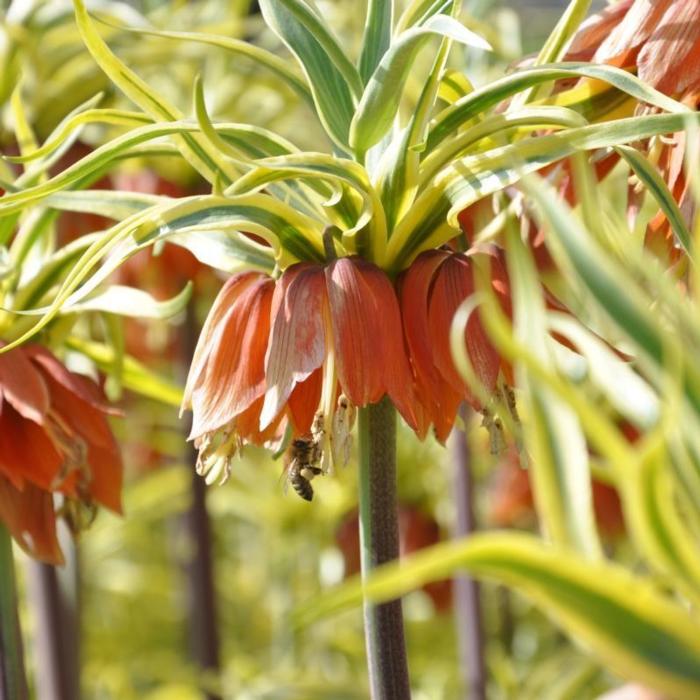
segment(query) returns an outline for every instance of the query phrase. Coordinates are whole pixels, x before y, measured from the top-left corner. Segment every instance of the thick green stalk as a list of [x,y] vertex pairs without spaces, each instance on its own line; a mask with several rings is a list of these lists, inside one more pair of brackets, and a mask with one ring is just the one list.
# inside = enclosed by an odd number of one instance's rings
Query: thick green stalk
[[27,700],[28,694],[24,669],[21,634],[19,624],[12,543],[8,530],[0,523],[0,700]]
[[[396,412],[389,399],[385,397],[378,403],[361,410],[359,418],[359,437],[360,469],[359,508],[362,578],[366,579],[377,566],[398,558],[399,554],[398,514],[396,488]],[[377,605],[366,601],[364,605],[365,635],[371,693],[372,700],[406,700],[411,697],[404,634],[401,599]]]

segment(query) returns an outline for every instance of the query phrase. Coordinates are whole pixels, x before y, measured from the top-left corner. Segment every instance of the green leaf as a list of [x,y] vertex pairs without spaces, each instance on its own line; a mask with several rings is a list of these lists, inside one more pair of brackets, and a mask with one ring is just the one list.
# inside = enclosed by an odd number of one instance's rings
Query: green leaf
[[616,152],[623,157],[633,170],[639,179],[645,186],[647,191],[655,198],[668,220],[678,241],[691,260],[693,260],[693,254],[691,250],[691,236],[680,208],[658,170],[654,167],[644,155],[634,148],[620,145],[615,148]]
[[465,44],[489,50],[490,46],[485,40],[469,30],[453,18],[443,15],[436,15],[428,20],[424,25],[407,30],[393,43],[374,72],[365,89],[350,127],[349,144],[358,154],[363,155],[372,146],[381,140],[390,128],[398,109],[404,86],[419,51],[433,35],[448,37]]
[[700,121],[698,114],[657,114],[574,128],[543,136],[526,139],[516,143],[458,159],[442,170],[429,186],[425,187],[405,217],[398,223],[389,242],[387,257],[390,267],[400,270],[422,250],[439,246],[451,238],[458,229],[457,215],[465,208],[479,199],[516,183],[526,175],[567,157],[578,151],[610,147],[660,134],[682,130],[691,121]]
[[305,82],[295,71],[291,70],[287,62],[274,54],[250,42],[221,35],[197,32],[188,32],[168,31],[119,26],[121,30],[141,35],[172,39],[179,42],[189,42],[205,44],[223,49],[236,55],[245,57],[275,74],[307,103],[313,107],[314,102],[311,92]]
[[183,311],[191,296],[192,290],[192,283],[188,282],[181,292],[167,301],[158,301],[145,291],[131,287],[119,285],[111,285],[104,290],[93,294],[76,304],[62,306],[61,314],[88,311],[100,311],[125,316],[139,318],[162,319],[169,318]]
[[390,46],[392,29],[394,5],[393,0],[368,0],[368,5],[361,52],[359,62],[359,73],[363,83],[367,82],[379,64],[382,58]]
[[369,579],[364,587],[356,579],[327,594],[319,596],[297,613],[297,624],[307,625],[314,620],[361,604],[363,597],[374,602],[389,600],[434,580],[446,577],[464,568],[476,576],[497,580],[521,592],[548,613],[573,639],[592,651],[605,665],[624,678],[637,681],[679,700],[692,700],[700,695],[700,640],[697,633],[699,621],[695,615],[659,592],[656,586],[632,574],[619,565],[603,561],[587,561],[566,550],[546,545],[531,535],[510,533],[506,534],[476,534],[467,539],[433,546],[398,563],[383,567]]
[[[129,390],[142,396],[156,400],[175,407],[179,407],[182,401],[183,388],[168,379],[158,375],[133,358],[127,355],[123,359],[121,379],[124,387]],[[110,373],[116,360],[114,349],[108,345],[72,336],[65,341],[65,346],[91,359],[102,372]]]
[[[93,57],[105,73],[124,94],[153,118],[168,121],[181,120],[182,114],[163,97],[159,95],[128,67],[112,52],[96,30],[84,4],[84,0],[73,0],[78,28],[87,47]],[[229,166],[209,144],[203,136],[184,133],[178,140],[183,155],[193,167],[211,182],[215,182],[218,176],[230,180],[235,177]]]
[[[521,398],[526,408],[523,426],[526,448],[531,457],[535,503],[546,534],[557,544],[574,548],[591,558],[600,557],[601,549],[596,530],[592,504],[591,483],[586,442],[575,412],[529,372],[527,366],[516,361],[516,383],[522,389]],[[542,289],[531,257],[511,223],[507,232],[507,262],[512,291],[515,337],[523,344],[529,347],[545,369],[554,364],[548,348],[548,333]]]
[[513,95],[532,86],[556,80],[577,77],[585,77],[605,82],[640,101],[653,105],[669,112],[691,114],[688,108],[647,85],[626,71],[611,66],[572,62],[548,65],[520,70],[499,80],[493,82],[469,94],[441,112],[436,119],[428,140],[428,151],[446,138],[454,135],[461,125],[490,108],[502,102]]
[[[354,108],[353,99],[353,89],[358,87],[361,92],[361,81],[354,67],[320,19],[306,6],[296,0],[261,0],[260,7],[266,22],[298,59],[307,77],[321,123],[333,141],[343,150],[348,150],[348,133]],[[320,33],[310,31],[311,26]]]

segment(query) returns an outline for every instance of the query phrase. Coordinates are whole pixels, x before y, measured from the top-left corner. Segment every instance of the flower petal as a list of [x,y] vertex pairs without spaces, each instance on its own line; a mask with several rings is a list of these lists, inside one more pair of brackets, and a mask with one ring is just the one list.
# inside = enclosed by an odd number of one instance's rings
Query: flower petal
[[[640,50],[637,60],[639,78],[667,94],[676,95],[694,87],[700,77],[700,4],[697,0],[668,2],[656,2],[653,29]],[[663,17],[656,17],[659,11],[664,11]]]
[[311,373],[322,365],[326,354],[326,344],[325,321],[328,317],[328,303],[325,286],[324,270],[316,265],[302,263],[288,268],[276,285],[272,303],[272,322],[269,343],[265,360],[266,396],[260,419],[263,429],[279,414],[296,384],[306,379]]
[[[20,415],[36,423],[42,423],[49,408],[49,396],[47,388],[39,373],[28,359],[25,348],[18,348],[0,356],[0,389],[7,400]],[[0,347],[5,344],[0,342]]]
[[51,564],[62,565],[64,560],[56,534],[56,517],[51,494],[27,483],[21,491],[16,488],[8,481],[0,476],[0,519],[6,526],[17,543],[31,556]]
[[1,408],[0,419],[0,470],[17,488],[22,488],[26,480],[42,488],[49,489],[60,470],[63,460],[43,428],[33,421],[22,416],[8,401],[4,401]]
[[428,300],[433,279],[437,270],[449,254],[443,251],[428,251],[418,256],[404,274],[399,283],[399,292],[404,331],[410,359],[416,381],[416,389],[420,403],[424,406],[423,419],[417,430],[420,439],[425,436],[430,423],[434,423],[440,416],[440,404],[444,388],[444,381],[435,366],[428,320]]
[[[452,386],[467,389],[452,360],[449,337],[451,324],[457,309],[462,302],[474,293],[474,284],[470,261],[465,255],[451,255],[440,268],[434,283],[429,308],[429,322],[430,334],[434,344],[434,354],[436,366],[446,381]],[[467,350],[477,376],[487,391],[494,391],[500,366],[500,357],[484,331],[477,310],[470,317],[465,330],[465,339]],[[467,394],[466,398],[474,405],[475,398]]]
[[227,314],[237,298],[255,281],[267,277],[261,273],[253,272],[244,272],[229,278],[219,292],[209,312],[199,337],[191,364],[184,392],[182,405],[184,409],[190,406],[193,391],[205,380],[207,361],[214,347],[212,340],[218,329],[221,322]]
[[192,395],[193,425],[190,438],[194,438],[222,427],[251,405],[265,390],[264,362],[269,334],[271,301],[274,289],[274,280],[260,275],[235,300],[211,336],[204,378],[197,385]]
[[398,301],[393,286],[384,272],[374,265],[357,257],[336,259],[325,271],[331,312],[338,375],[344,392],[355,406],[378,402],[386,392],[409,425],[415,429],[418,425],[417,404],[410,367],[404,344]]
[[296,385],[289,397],[288,404],[289,412],[295,436],[305,435],[309,433],[321,399],[323,373],[321,367],[313,372],[307,379]]

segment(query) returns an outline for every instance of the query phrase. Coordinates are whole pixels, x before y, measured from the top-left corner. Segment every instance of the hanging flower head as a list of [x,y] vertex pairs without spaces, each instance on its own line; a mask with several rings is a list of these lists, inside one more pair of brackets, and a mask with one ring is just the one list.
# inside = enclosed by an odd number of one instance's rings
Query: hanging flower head
[[104,402],[97,387],[88,379],[69,371],[50,351],[38,345],[28,345],[0,355],[0,517],[20,545],[33,556],[51,563],[61,563],[62,557],[56,536],[56,516],[64,516],[73,529],[80,529],[85,509],[90,512],[98,503],[120,513],[122,465],[117,445],[107,421],[107,415],[113,412]]
[[290,266],[277,281],[264,274],[251,272],[234,276],[225,284],[213,306],[199,340],[186,388],[184,405],[193,409],[192,437],[200,449],[200,470],[214,479],[229,472],[231,458],[243,443],[262,444],[280,439],[289,425],[292,437],[315,435],[326,469],[332,457],[341,462],[347,459],[348,434],[352,426],[354,409],[379,401],[386,393],[410,426],[417,428],[420,409],[415,399],[411,371],[403,341],[400,311],[394,288],[385,273],[360,257],[345,257],[326,264],[300,263]]

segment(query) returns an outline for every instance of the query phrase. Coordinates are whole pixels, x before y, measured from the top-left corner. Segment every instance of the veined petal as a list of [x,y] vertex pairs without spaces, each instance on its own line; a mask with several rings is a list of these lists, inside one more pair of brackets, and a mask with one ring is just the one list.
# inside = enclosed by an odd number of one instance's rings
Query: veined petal
[[420,403],[425,408],[422,424],[418,426],[418,434],[422,439],[426,434],[430,423],[435,421],[440,415],[439,405],[443,396],[444,382],[435,366],[428,320],[428,302],[434,275],[449,254],[443,251],[428,251],[418,256],[401,278],[399,284],[399,295],[405,336],[411,364],[416,381],[416,388]]
[[398,301],[392,285],[385,273],[371,263],[355,257],[335,260],[326,270],[326,280],[329,298],[338,376],[344,392],[355,406],[362,406],[377,402],[386,392],[406,421],[415,428],[417,424],[415,399],[412,378],[404,344]]
[[314,264],[300,263],[287,269],[276,285],[272,303],[272,322],[269,342],[265,362],[266,392],[264,406],[260,417],[261,428],[265,428],[279,414],[296,384],[306,379],[311,373],[322,365],[326,352],[327,342],[325,328],[328,315],[328,302],[323,268]]
[[654,21],[653,28],[639,53],[637,60],[639,77],[666,94],[679,94],[695,86],[700,78],[700,3],[696,0],[676,0],[672,2],[657,2],[654,17],[661,10],[664,15]]
[[612,63],[623,66],[631,64],[639,48],[649,37],[656,28],[669,4],[669,0],[635,0],[625,14],[623,19],[612,30],[600,45],[594,56],[594,61]]
[[582,23],[568,51],[566,60],[577,61],[590,61],[600,45],[610,34],[613,29],[618,26],[635,0],[621,0],[617,3],[608,6]]
[[12,536],[28,554],[48,563],[59,565],[65,562],[56,536],[55,515],[51,494],[28,483],[20,491],[8,481],[0,476],[0,520],[4,522]]
[[[464,255],[452,255],[442,264],[434,283],[429,308],[429,322],[430,334],[434,344],[434,354],[436,366],[447,382],[452,386],[467,389],[454,365],[451,354],[449,339],[450,327],[456,311],[460,304],[474,293],[474,284],[470,261]],[[487,391],[494,391],[500,366],[499,356],[486,334],[476,311],[471,315],[465,330],[465,340],[468,353],[476,374]]]
[[246,409],[265,392],[264,362],[269,335],[271,302],[274,289],[274,280],[265,276],[258,276],[235,300],[216,328],[210,339],[211,348],[207,359],[205,376],[196,386],[191,398],[193,413],[193,425],[190,437],[194,438],[222,427]]
[[253,283],[258,280],[267,278],[264,274],[255,272],[243,272],[228,279],[219,292],[206,319],[198,340],[190,368],[183,396],[183,409],[190,406],[193,391],[205,380],[207,361],[214,348],[212,340],[221,323],[238,297]]
[[[0,356],[0,390],[10,405],[23,417],[37,423],[42,423],[49,408],[49,394],[42,377],[27,357],[25,348],[18,348]],[[0,341],[0,347],[5,344]]]

